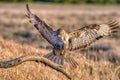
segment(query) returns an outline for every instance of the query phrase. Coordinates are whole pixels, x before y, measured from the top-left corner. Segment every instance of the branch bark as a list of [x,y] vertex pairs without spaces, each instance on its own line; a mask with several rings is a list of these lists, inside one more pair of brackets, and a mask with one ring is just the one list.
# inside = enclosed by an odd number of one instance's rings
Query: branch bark
[[24,62],[29,61],[33,61],[40,62],[46,65],[47,65],[52,68],[64,74],[67,78],[71,79],[71,76],[61,67],[63,66],[60,66],[43,57],[42,58],[40,54],[29,54],[27,55],[21,56],[17,58],[6,61],[0,62],[0,68],[8,68],[16,66]]

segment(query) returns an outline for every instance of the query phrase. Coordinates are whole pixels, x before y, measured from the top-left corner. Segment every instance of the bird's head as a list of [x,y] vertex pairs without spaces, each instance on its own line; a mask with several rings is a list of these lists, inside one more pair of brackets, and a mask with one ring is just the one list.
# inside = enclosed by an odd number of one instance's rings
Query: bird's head
[[[57,29],[54,34],[55,46],[56,48],[61,49],[65,48],[65,46],[68,42],[69,37],[66,31],[62,29]],[[58,48],[58,46],[59,46],[59,47]]]
[[68,42],[69,37],[67,32],[65,30],[61,29],[59,29],[59,32],[58,36],[64,43]]

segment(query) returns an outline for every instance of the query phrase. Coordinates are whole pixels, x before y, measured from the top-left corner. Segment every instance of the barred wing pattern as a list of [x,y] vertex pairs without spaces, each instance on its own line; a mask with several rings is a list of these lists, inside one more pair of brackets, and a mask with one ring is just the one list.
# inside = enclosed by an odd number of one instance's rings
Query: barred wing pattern
[[52,35],[54,31],[53,30],[50,26],[49,26],[37,16],[31,13],[30,9],[29,8],[28,3],[26,6],[27,11],[27,15],[25,16],[27,16],[29,20],[34,26],[41,34],[49,43],[53,45]]
[[110,34],[116,32],[116,30],[120,25],[119,20],[117,19],[110,22],[111,23],[96,25],[98,24],[93,24],[82,28],[73,32],[69,33],[69,38],[70,36],[69,43],[69,49],[70,51],[78,49],[87,47],[88,46],[95,41],[104,37],[107,36],[112,35]]

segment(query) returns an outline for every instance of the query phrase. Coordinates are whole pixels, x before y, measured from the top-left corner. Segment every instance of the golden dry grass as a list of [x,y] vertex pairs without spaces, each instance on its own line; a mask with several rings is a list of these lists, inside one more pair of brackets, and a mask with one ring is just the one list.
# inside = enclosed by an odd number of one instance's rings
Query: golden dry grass
[[[51,51],[51,47],[40,37],[38,32],[35,30],[31,24],[29,24],[25,16],[25,5],[20,5],[10,4],[6,5],[2,4],[0,10],[0,36],[3,38],[0,38],[0,61],[2,61],[15,58],[20,56],[24,54],[34,54],[39,53],[43,55],[48,53]],[[114,39],[109,38],[100,40],[85,50],[72,52],[76,54],[74,55],[73,55],[75,59],[79,64],[78,68],[74,70],[70,70],[67,64],[66,66],[65,64],[64,69],[72,76],[73,80],[119,80],[120,78],[120,38],[119,40],[120,34],[120,29],[119,32],[114,35],[114,36],[118,38],[112,38]],[[59,28],[63,28],[69,32],[71,31],[79,28],[86,24],[99,23],[103,23],[107,22],[110,18],[119,17],[120,15],[119,7],[108,7],[110,6],[105,7],[95,6],[97,7],[91,6],[87,6],[89,7],[83,6],[61,6],[57,5],[53,6],[37,5],[30,5],[30,7],[34,13],[35,13],[39,16],[55,29]],[[62,73],[58,72],[43,64],[34,62],[25,62],[18,66],[6,69],[1,68],[0,71],[0,80],[67,80],[66,75],[65,77]],[[24,43],[23,45],[20,43]]]
[[[88,59],[84,56],[76,52],[73,53],[75,53],[74,58],[78,63],[79,65],[77,69],[73,70],[70,69],[68,65],[65,65],[64,68],[71,76],[73,79],[74,80],[107,80],[119,80],[120,68],[119,64],[115,64],[105,60],[97,61],[92,60]],[[5,69],[1,68],[0,71],[0,80],[67,80],[66,76],[65,76],[61,73],[49,67],[44,65],[44,64],[39,63],[39,64],[35,62],[24,62],[26,63],[22,63],[22,64],[15,67]],[[11,41],[3,40],[1,37],[0,40],[0,61],[4,61],[9,59],[13,59],[14,58],[20,56],[24,54],[35,54],[39,53],[43,55],[49,52],[51,52],[43,49],[41,49],[35,48],[29,45],[22,45],[18,44],[13,41]],[[110,41],[108,40],[107,40],[108,42]],[[111,44],[115,45],[112,43],[111,43]],[[116,47],[115,49],[117,50]],[[112,41],[114,41],[113,39]]]

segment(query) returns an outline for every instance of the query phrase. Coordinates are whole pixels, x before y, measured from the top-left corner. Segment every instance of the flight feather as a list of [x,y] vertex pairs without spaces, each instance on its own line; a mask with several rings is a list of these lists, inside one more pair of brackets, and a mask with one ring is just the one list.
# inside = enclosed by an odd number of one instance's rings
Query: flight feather
[[116,19],[114,20],[109,22],[109,23],[97,25],[98,24],[94,24],[87,26],[86,26],[80,29],[73,32],[69,33],[69,38],[70,36],[69,41],[69,50],[74,50],[87,47],[88,46],[95,41],[102,38],[106,36],[108,36],[117,31],[117,29],[120,25],[119,21],[120,22],[118,19]]
[[54,32],[52,28],[49,26],[42,20],[37,16],[31,13],[30,9],[29,8],[28,3],[26,6],[27,11],[27,15],[25,16],[27,16],[29,20],[34,26],[41,34],[49,43],[53,45],[52,36],[53,32]]

